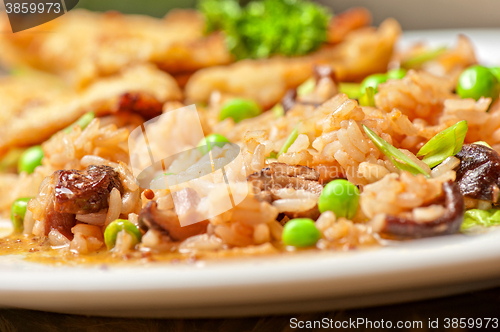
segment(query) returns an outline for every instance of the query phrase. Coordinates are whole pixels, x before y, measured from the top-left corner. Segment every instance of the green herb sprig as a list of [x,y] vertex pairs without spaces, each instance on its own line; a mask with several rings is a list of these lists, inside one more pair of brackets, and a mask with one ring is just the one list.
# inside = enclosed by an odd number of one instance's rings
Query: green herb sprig
[[327,40],[327,29],[331,15],[328,9],[316,3],[302,0],[274,0],[252,1],[244,7],[240,7],[238,0],[200,0],[197,7],[204,14],[206,21],[206,32],[210,33],[218,30],[223,31],[226,36],[226,43],[229,49],[237,59],[254,58],[252,59],[266,58],[272,55],[277,54],[288,56],[294,56],[306,54],[315,50]]

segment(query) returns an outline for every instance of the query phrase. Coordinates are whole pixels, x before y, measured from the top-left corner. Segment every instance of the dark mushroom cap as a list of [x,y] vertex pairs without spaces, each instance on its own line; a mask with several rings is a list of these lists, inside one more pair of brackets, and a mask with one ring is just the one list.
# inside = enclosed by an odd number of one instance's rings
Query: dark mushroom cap
[[489,201],[497,204],[500,194],[500,156],[496,151],[486,146],[477,144],[464,144],[461,151],[455,156],[461,160],[457,173],[457,181],[462,195],[470,198]]

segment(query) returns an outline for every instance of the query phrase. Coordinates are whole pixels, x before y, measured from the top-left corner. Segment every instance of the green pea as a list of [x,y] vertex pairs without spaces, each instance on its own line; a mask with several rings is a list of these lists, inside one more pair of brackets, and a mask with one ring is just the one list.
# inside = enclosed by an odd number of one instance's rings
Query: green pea
[[478,65],[475,65],[468,68],[460,75],[456,90],[458,95],[462,98],[472,98],[477,100],[481,97],[489,97],[493,99],[497,98],[499,94],[499,83],[494,74],[486,67]]
[[134,246],[140,242],[142,237],[142,233],[140,231],[137,226],[136,226],[131,222],[127,220],[123,219],[117,219],[110,223],[106,228],[104,232],[104,237],[105,243],[108,249],[112,249],[115,246],[118,233],[123,230],[132,236],[133,244]]
[[232,118],[236,124],[237,123],[245,119],[254,117],[260,115],[262,111],[260,106],[252,100],[237,98],[227,101],[222,107],[220,113],[220,119],[221,121],[227,118]]
[[377,93],[377,88],[379,84],[386,82],[388,78],[386,74],[374,74],[369,76],[368,76],[361,82],[360,91],[361,94],[364,94],[367,87],[373,87]]
[[495,77],[499,83],[500,81],[500,67],[490,67],[489,69]]
[[314,89],[316,85],[316,82],[314,78],[311,78],[307,80],[298,87],[297,88],[297,95],[299,96],[303,96],[312,92],[313,92]]
[[337,218],[343,217],[349,219],[353,218],[357,211],[359,203],[359,190],[355,185],[344,179],[338,179],[330,182],[325,186],[319,198],[318,205],[319,211],[322,213],[326,211],[330,211],[334,212]]
[[34,171],[36,167],[41,165],[41,162],[44,156],[43,150],[42,150],[41,146],[37,145],[29,148],[22,154],[19,160],[18,165],[18,172],[20,173],[24,171],[30,174]]
[[278,103],[269,111],[272,112],[276,119],[281,117],[285,114],[283,106],[282,107],[281,103]]
[[210,134],[210,135],[200,141],[197,147],[200,152],[204,155],[209,151],[215,146],[222,147],[231,142],[224,136],[219,134]]
[[28,202],[30,201],[31,197],[27,197],[25,198],[20,198],[15,201],[14,202],[11,207],[11,219],[13,226],[15,232],[22,232],[24,228],[24,220],[27,209]]
[[400,69],[393,69],[388,71],[387,74],[387,79],[400,79],[404,78],[407,72],[407,70],[403,68],[398,68]]
[[297,218],[291,220],[286,223],[283,229],[282,238],[284,244],[286,245],[298,247],[307,247],[315,245],[317,241],[321,238],[321,232],[317,229],[313,220],[308,218]]
[[351,99],[358,99],[360,96],[361,84],[357,83],[340,82],[338,85],[338,89],[340,93],[344,93],[345,94]]

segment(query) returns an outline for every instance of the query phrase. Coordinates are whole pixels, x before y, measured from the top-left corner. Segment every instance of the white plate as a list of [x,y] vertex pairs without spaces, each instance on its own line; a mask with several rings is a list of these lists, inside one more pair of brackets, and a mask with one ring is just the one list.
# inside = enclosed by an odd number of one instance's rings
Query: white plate
[[[0,306],[13,307],[79,314],[150,317],[194,317],[275,314],[289,312],[323,311],[341,308],[390,303],[441,296],[500,285],[500,228],[493,228],[486,233],[475,235],[457,235],[399,243],[368,251],[306,253],[247,259],[172,265],[154,264],[142,267],[55,267],[26,262],[16,257],[0,257]],[[480,59],[499,64],[500,30],[464,31],[472,38],[479,52]],[[455,42],[457,31],[408,32],[406,41],[427,40],[437,44]]]

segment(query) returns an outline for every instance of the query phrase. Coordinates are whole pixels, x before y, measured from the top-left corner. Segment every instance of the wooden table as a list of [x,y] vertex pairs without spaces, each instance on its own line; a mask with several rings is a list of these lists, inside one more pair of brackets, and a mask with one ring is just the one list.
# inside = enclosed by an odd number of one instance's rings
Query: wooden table
[[[294,331],[299,330],[290,327],[290,319],[295,318],[301,321],[329,319],[336,321],[345,321],[363,318],[372,321],[391,320],[395,325],[397,321],[423,321],[422,328],[409,329],[416,331],[445,331],[444,322],[446,318],[500,318],[500,287],[497,288],[437,299],[385,306],[304,314],[276,316],[218,319],[147,319],[90,317],[14,309],[6,309],[0,310],[0,332],[29,331],[41,332],[46,331],[54,332],[61,331],[85,331],[110,332],[119,331],[142,332],[165,331],[200,331]],[[432,329],[427,326],[429,319],[434,320],[439,319],[440,328]],[[302,329],[299,331],[315,331],[321,329]],[[355,330],[361,331],[368,330],[365,328],[359,328]]]

